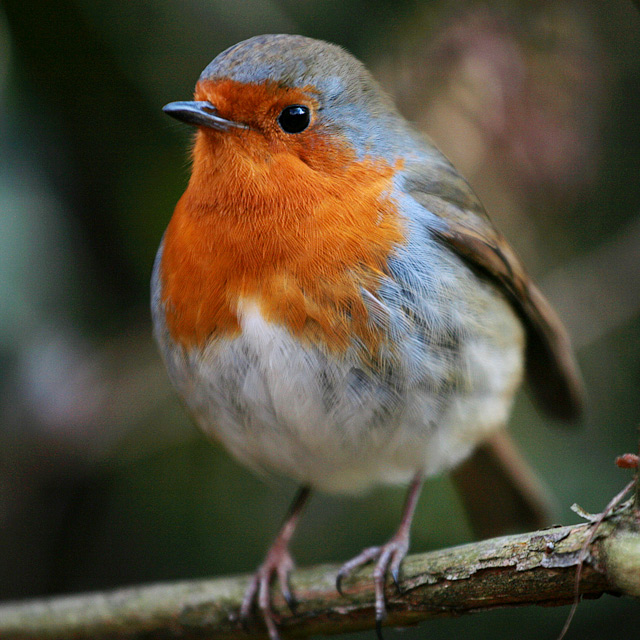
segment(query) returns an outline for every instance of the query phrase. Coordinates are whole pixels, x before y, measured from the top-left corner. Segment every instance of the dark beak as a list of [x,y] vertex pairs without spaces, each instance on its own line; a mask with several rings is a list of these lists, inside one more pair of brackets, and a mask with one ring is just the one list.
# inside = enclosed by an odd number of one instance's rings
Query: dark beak
[[208,127],[220,131],[225,131],[232,127],[239,128],[248,128],[247,125],[222,118],[216,114],[216,109],[214,105],[207,101],[180,101],[178,102],[172,102],[163,107],[164,112],[174,118],[185,123],[194,125]]

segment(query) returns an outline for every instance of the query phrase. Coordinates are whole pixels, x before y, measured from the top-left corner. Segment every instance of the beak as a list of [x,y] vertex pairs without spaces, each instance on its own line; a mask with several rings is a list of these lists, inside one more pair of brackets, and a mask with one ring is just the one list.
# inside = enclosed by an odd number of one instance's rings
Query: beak
[[247,125],[222,118],[216,114],[216,107],[208,101],[180,101],[178,102],[172,102],[163,107],[163,111],[170,116],[184,123],[211,128],[220,131],[226,131],[232,127],[247,129]]

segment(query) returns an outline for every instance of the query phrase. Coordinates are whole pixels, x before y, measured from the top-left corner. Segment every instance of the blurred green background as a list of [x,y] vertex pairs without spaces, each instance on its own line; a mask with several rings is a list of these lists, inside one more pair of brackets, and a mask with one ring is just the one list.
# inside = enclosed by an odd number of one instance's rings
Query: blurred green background
[[[220,51],[241,39],[267,32],[299,33],[340,43],[367,63],[407,116],[432,137],[475,187],[493,218],[519,252],[572,332],[590,396],[589,421],[576,432],[552,428],[521,393],[512,422],[514,436],[557,499],[557,522],[577,522],[569,507],[573,502],[598,512],[629,478],[614,466],[615,455],[638,449],[640,351],[640,14],[630,0],[533,1],[255,0],[1,0],[0,17],[0,598],[4,600],[250,571],[261,561],[295,490],[287,481],[257,479],[192,427],[170,388],[150,335],[148,284],[155,249],[188,178],[188,153],[192,132],[161,114],[164,103],[189,98],[200,71]],[[384,541],[397,526],[403,490],[381,489],[359,498],[315,497],[293,543],[298,564],[346,560],[366,546]],[[432,622],[404,633],[403,638],[554,638],[567,615],[567,607],[514,610]],[[413,552],[469,541],[472,537],[449,480],[428,481],[414,524]],[[606,597],[580,605],[569,638],[626,637],[640,622],[638,603]]]

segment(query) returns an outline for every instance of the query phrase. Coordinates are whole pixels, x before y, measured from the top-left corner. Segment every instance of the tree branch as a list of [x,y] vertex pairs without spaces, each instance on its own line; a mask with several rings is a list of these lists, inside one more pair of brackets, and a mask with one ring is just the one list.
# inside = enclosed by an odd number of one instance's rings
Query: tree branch
[[[593,523],[588,523],[487,540],[466,545],[407,557],[403,565],[402,595],[390,582],[387,591],[389,614],[386,624],[397,626],[409,625],[434,617],[444,617],[501,607],[537,604],[560,605],[571,603],[574,596],[576,570],[581,552],[592,531]],[[245,632],[238,623],[237,614],[248,576],[128,588],[110,592],[65,597],[21,603],[8,603],[0,606],[0,637],[4,640],[35,640],[172,639],[265,637],[265,629],[256,617]],[[370,570],[363,570],[344,582],[346,598],[340,597],[335,588],[336,565],[296,570],[292,577],[292,585],[299,602],[295,615],[290,612],[275,586],[274,607],[281,620],[280,627],[283,636],[307,636],[312,634],[347,632],[374,627],[373,590]],[[600,525],[589,546],[579,588],[581,596],[597,597],[605,593],[624,594],[640,598],[640,515],[630,502]]]

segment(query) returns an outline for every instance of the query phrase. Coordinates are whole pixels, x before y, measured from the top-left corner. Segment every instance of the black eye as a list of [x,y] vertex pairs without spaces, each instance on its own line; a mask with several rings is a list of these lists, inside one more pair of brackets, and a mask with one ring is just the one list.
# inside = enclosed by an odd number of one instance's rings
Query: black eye
[[294,134],[302,131],[307,128],[310,122],[310,111],[308,107],[301,105],[290,105],[283,109],[278,118],[278,123],[285,132]]

